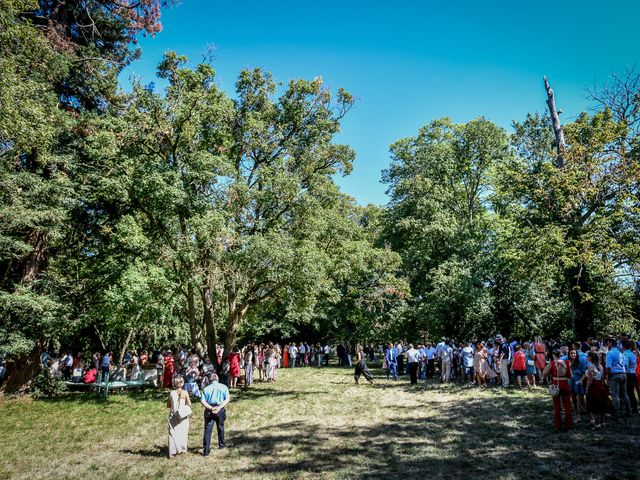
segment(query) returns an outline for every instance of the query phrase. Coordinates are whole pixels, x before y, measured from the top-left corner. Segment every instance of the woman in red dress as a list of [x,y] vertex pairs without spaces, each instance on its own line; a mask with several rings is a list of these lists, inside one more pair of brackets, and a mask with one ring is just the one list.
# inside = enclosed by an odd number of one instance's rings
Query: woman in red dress
[[171,388],[173,380],[174,372],[174,357],[171,351],[168,350],[164,358],[164,367],[163,386],[166,388]]
[[229,387],[234,388],[237,386],[237,380],[240,374],[240,360],[241,358],[239,349],[236,344],[227,359],[229,366]]
[[288,345],[286,343],[283,350],[283,366],[284,368],[288,368],[289,362]]
[[542,385],[544,375],[542,373],[545,368],[546,364],[546,347],[539,336],[536,337],[533,345],[533,349],[535,365],[537,371],[539,384]]
[[596,352],[588,352],[587,356],[589,363],[587,370],[584,375],[587,381],[586,386],[586,402],[587,410],[590,416],[592,426],[601,426],[604,422],[604,416],[613,412],[612,402],[609,397],[608,392],[602,381],[604,372]]
[[553,397],[554,417],[554,429],[556,433],[562,431],[563,427],[562,423],[561,402],[564,407],[565,417],[564,426],[567,431],[572,429],[573,424],[571,408],[571,391],[568,380],[572,378],[572,373],[570,363],[565,360],[560,360],[561,353],[559,349],[554,349],[552,354],[553,360],[544,368],[543,376],[546,377],[550,374],[551,376],[549,384],[559,385],[559,396]]

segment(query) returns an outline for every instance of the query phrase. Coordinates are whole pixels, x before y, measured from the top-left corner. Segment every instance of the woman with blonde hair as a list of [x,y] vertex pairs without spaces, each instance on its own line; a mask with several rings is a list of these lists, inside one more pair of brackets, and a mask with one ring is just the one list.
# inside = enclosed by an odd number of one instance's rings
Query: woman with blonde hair
[[168,421],[168,434],[169,458],[174,458],[175,455],[187,452],[189,425],[189,417],[191,414],[191,400],[187,392],[183,389],[184,383],[182,376],[176,376],[172,382],[173,390],[171,390],[167,401],[167,406],[170,410]]

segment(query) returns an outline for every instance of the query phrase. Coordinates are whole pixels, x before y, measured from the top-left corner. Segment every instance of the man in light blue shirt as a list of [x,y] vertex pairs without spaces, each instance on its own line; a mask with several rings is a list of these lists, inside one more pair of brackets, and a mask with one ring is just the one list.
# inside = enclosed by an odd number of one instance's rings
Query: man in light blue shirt
[[204,419],[203,456],[209,456],[211,445],[211,436],[214,422],[217,428],[218,442],[219,449],[225,448],[224,437],[224,424],[226,417],[225,407],[230,401],[229,389],[224,385],[218,382],[218,377],[216,373],[209,374],[209,385],[202,390],[200,401],[204,408]]
[[627,364],[627,368],[626,375],[627,379],[626,388],[627,394],[629,398],[631,411],[634,414],[638,414],[638,403],[636,396],[637,377],[636,375],[637,359],[633,351],[633,342],[626,340],[622,343],[622,352],[625,357]]
[[626,375],[627,361],[626,357],[620,352],[616,346],[616,340],[612,337],[608,341],[609,350],[606,355],[606,366],[610,392],[614,409],[616,415],[620,415],[620,398],[624,403],[627,416],[630,416],[630,401],[627,394],[626,385],[627,379]]

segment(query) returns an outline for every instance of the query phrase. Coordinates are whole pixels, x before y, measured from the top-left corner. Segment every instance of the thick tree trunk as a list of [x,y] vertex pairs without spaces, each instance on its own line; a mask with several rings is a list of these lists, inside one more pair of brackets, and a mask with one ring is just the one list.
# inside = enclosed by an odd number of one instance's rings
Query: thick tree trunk
[[36,228],[27,235],[26,241],[33,249],[22,259],[23,265],[21,280],[21,284],[28,284],[34,281],[45,267],[47,262],[47,234]]
[[547,103],[551,118],[557,146],[557,152],[556,165],[559,169],[564,167],[564,156],[566,145],[563,129],[560,121],[558,109],[556,108],[554,92],[550,85],[546,76],[544,78],[545,87],[547,94]]
[[[204,285],[202,292],[203,313],[204,318],[207,353],[215,368],[219,370],[221,366],[219,365],[216,348],[217,346],[217,333],[215,325],[213,307],[213,299],[211,289],[208,285]],[[198,353],[202,358],[204,351],[202,354]]]
[[189,282],[187,285],[187,294],[188,317],[192,347],[195,348],[199,355],[203,356],[204,348],[202,342],[202,332],[197,323],[196,316],[195,294],[193,285]]
[[594,327],[594,307],[593,302],[590,298],[590,284],[588,274],[583,267],[566,270],[565,276],[571,303],[571,311],[572,327],[577,339],[584,339],[595,334]]
[[41,354],[40,349],[36,347],[31,353],[23,355],[13,361],[8,363],[7,368],[7,375],[4,382],[0,386],[0,393],[15,394],[21,394],[26,393],[31,385],[31,382],[38,372],[40,365]]

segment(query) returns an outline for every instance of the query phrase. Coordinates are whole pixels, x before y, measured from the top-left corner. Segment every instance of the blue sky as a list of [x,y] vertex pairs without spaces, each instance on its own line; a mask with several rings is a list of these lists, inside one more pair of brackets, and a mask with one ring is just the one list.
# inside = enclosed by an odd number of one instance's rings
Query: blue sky
[[154,37],[139,40],[143,56],[123,73],[124,79],[135,73],[146,83],[153,81],[155,68],[165,50],[174,50],[198,62],[209,45],[216,46],[215,66],[220,86],[231,93],[239,70],[260,66],[272,72],[277,81],[321,76],[333,91],[343,86],[360,100],[345,119],[339,141],[350,145],[358,152],[352,175],[337,180],[344,191],[362,203],[386,204],[385,186],[380,183],[380,172],[389,165],[389,145],[400,138],[414,135],[422,124],[446,115],[461,123],[482,115],[509,130],[512,120],[522,120],[527,113],[546,109],[542,75],[549,76],[565,121],[569,121],[589,106],[584,88],[607,81],[610,75],[638,62],[637,20],[640,16],[640,2],[627,0],[613,2],[579,1],[431,1],[393,2],[363,1],[281,2],[185,0],[162,14],[163,31]]

